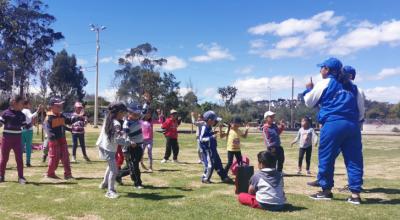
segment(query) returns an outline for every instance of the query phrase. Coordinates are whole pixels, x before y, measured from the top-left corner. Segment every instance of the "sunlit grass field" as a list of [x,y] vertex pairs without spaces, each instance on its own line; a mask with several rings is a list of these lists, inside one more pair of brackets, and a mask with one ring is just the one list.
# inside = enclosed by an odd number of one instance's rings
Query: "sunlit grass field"
[[[282,139],[286,157],[284,171],[287,175],[285,179],[285,191],[290,204],[283,212],[270,212],[248,208],[239,204],[234,193],[234,186],[221,183],[215,172],[213,178],[214,184],[206,185],[201,183],[202,166],[198,164],[194,134],[180,134],[179,140],[181,149],[179,158],[181,164],[160,164],[164,151],[164,138],[160,133],[156,133],[153,154],[155,159],[153,173],[143,173],[142,177],[145,189],[139,190],[133,188],[129,178],[124,179],[125,186],[118,186],[117,190],[121,197],[115,200],[104,198],[105,191],[98,189],[107,163],[98,159],[97,149],[94,145],[98,135],[98,129],[89,129],[86,137],[91,163],[84,162],[80,149],[78,149],[78,163],[72,163],[72,170],[75,180],[69,181],[54,181],[43,178],[47,165],[41,163],[41,151],[34,151],[32,163],[33,167],[24,169],[29,185],[18,185],[14,158],[11,154],[6,175],[6,182],[0,184],[0,219],[308,219],[400,219],[400,136],[364,136],[365,180],[362,206],[356,206],[346,203],[347,194],[341,193],[337,190],[346,184],[346,174],[342,157],[337,159],[335,175],[334,201],[313,201],[307,197],[318,189],[306,187],[306,182],[314,180],[317,169],[317,149],[314,149],[312,164],[313,176],[296,176],[298,148],[290,146],[290,141],[294,138],[294,134],[284,132]],[[250,158],[252,164],[256,165],[256,154],[264,148],[261,134],[252,134],[244,140],[242,152]],[[226,148],[224,140],[219,140],[219,150],[222,160],[226,162]],[[34,142],[38,144],[41,140],[40,135],[35,135]],[[63,170],[60,164],[58,175],[63,177]],[[68,142],[71,143],[71,139],[68,135]]]

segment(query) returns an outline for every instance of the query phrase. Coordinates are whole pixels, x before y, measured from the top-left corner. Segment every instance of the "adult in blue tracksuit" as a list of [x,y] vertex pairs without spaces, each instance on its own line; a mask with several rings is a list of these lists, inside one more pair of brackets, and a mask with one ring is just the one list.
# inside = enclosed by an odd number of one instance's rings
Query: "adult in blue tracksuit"
[[228,176],[224,169],[219,155],[217,149],[217,133],[213,131],[213,127],[221,120],[216,114],[215,112],[211,111],[206,111],[203,116],[206,124],[201,127],[199,138],[200,146],[202,151],[202,155],[204,167],[204,173],[202,177],[202,182],[207,184],[211,183],[210,179],[214,170],[215,169],[223,182],[227,182],[228,183],[232,181]]
[[360,115],[358,98],[359,94],[357,87],[342,72],[342,64],[337,58],[331,58],[318,65],[321,69],[320,70],[323,80],[316,84],[311,90],[307,91],[304,98],[307,106],[312,107],[319,106],[318,120],[322,127],[320,136],[319,153],[319,168],[317,180],[314,184],[319,186],[324,190],[311,196],[311,198],[321,200],[319,199],[329,200],[333,198],[331,190],[334,185],[334,170],[335,160],[340,150],[343,154],[348,175],[349,188],[352,193],[351,197],[348,198],[348,202],[355,204],[360,204],[360,193],[362,189],[363,179],[363,162],[361,138],[361,132],[358,124]]

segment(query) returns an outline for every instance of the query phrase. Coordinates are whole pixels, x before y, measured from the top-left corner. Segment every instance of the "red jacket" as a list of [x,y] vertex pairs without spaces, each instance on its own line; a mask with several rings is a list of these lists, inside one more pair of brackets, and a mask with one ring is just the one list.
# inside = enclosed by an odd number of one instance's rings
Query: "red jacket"
[[178,121],[174,119],[171,117],[170,117],[162,124],[161,128],[165,130],[164,135],[165,133],[165,136],[173,139],[177,139],[178,137],[178,130],[177,132],[178,125]]

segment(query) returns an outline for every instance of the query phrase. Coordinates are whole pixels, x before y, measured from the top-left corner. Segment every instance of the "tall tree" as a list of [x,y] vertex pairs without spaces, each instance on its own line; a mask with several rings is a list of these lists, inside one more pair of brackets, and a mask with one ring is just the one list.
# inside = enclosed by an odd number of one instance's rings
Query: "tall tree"
[[8,63],[7,72],[11,71],[15,74],[16,84],[19,88],[19,93],[23,95],[25,86],[28,82],[31,75],[35,76],[37,72],[37,66],[43,65],[43,63],[49,60],[56,53],[51,49],[55,42],[63,38],[62,32],[56,32],[51,28],[51,24],[55,21],[55,17],[46,12],[48,6],[39,0],[16,0],[12,3],[4,0],[0,2],[2,17],[0,21],[0,40],[2,44],[0,47],[0,53]]
[[224,87],[218,88],[218,92],[220,95],[224,103],[226,108],[228,108],[231,103],[232,105],[233,100],[236,96],[238,89],[236,87],[232,86],[228,86]]
[[55,95],[64,98],[66,102],[66,106],[72,106],[72,103],[77,100],[82,101],[85,95],[84,87],[86,86],[88,82],[83,73],[77,65],[76,57],[73,55],[69,56],[65,49],[61,51],[62,52],[57,53],[53,60],[51,71],[48,77],[48,83],[51,91],[51,95]]

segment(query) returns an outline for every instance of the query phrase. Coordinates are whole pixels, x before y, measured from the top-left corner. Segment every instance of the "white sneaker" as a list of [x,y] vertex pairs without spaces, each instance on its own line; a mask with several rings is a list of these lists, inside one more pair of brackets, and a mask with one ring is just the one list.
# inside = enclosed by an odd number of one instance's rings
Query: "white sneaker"
[[25,178],[23,177],[22,177],[18,179],[19,184],[25,185],[27,182]]
[[137,189],[141,189],[145,188],[141,185],[137,186],[134,187]]
[[106,193],[105,196],[106,197],[111,199],[115,199],[119,197],[119,196],[116,192],[112,191],[110,191]]
[[199,159],[198,164],[202,164],[203,163],[201,159],[200,161]]
[[76,157],[73,156],[71,162],[73,163],[77,163]]
[[164,159],[160,161],[162,162],[160,163],[167,163],[168,160]]
[[299,171],[298,169],[297,174],[297,175],[301,175],[302,174],[300,169]]
[[108,187],[107,184],[106,184],[102,182],[99,186],[99,189],[106,189]]
[[151,173],[154,171],[151,169],[149,169],[148,172]]

